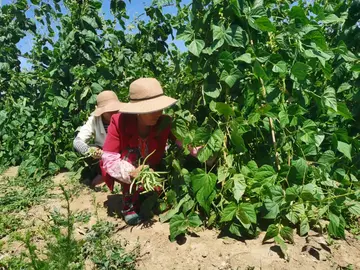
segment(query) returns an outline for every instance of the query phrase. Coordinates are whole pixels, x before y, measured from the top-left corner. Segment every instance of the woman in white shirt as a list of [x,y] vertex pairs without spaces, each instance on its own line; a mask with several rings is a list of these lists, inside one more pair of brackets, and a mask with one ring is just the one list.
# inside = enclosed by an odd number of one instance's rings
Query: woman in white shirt
[[[118,113],[119,108],[122,104],[118,99],[117,95],[112,91],[102,91],[97,97],[97,105],[95,111],[91,114],[86,123],[86,124],[80,127],[79,131],[76,137],[73,142],[73,145],[76,151],[83,155],[84,155],[90,152],[93,159],[89,164],[94,163],[97,159],[101,159],[103,145],[107,134],[107,130],[110,123],[111,117],[113,114]],[[104,182],[100,173],[100,168],[97,164],[98,169],[96,170],[98,174],[92,181],[92,187]],[[90,144],[91,139],[94,139],[94,144]]]

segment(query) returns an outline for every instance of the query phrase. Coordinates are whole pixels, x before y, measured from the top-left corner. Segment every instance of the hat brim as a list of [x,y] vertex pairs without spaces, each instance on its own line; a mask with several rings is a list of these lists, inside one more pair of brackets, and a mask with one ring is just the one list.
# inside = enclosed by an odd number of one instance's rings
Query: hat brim
[[162,110],[167,108],[173,105],[177,102],[177,100],[170,97],[165,96],[161,96],[159,97],[158,97],[146,100],[138,101],[133,101],[129,103],[127,103],[118,110],[122,113],[135,114],[141,114],[150,113]]
[[102,107],[97,107],[93,113],[94,116],[100,116],[104,113],[109,112],[119,111],[126,103],[122,103],[118,101],[114,101]]

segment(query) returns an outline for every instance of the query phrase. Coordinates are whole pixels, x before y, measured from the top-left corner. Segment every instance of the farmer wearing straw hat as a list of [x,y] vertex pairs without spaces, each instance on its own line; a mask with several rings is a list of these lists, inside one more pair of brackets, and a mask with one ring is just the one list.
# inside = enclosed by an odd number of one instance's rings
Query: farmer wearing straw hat
[[[159,82],[153,78],[140,78],[131,83],[129,92],[130,102],[119,107],[120,114],[113,115],[108,129],[108,133],[103,148],[104,152],[119,153],[121,157],[117,162],[116,166],[120,169],[116,179],[111,175],[115,168],[110,168],[105,164],[110,163],[106,159],[106,155],[103,156],[101,163],[102,174],[108,187],[113,190],[115,181],[119,182],[122,186],[123,198],[123,208],[122,213],[127,224],[133,225],[138,224],[141,220],[138,214],[139,208],[139,191],[130,192],[130,179],[136,177],[141,168],[136,168],[139,159],[146,157],[155,150],[155,152],[148,158],[147,163],[151,168],[155,168],[161,161],[163,157],[168,138],[175,138],[171,133],[170,129],[171,125],[171,119],[168,115],[163,115],[163,109],[170,107],[178,101],[165,95]],[[194,150],[191,155],[197,155]]]
[[[120,107],[122,103],[118,100],[116,93],[112,91],[104,91],[97,95],[97,105],[95,111],[91,114],[86,123],[86,124],[80,127],[79,131],[76,137],[73,142],[73,145],[76,151],[83,155],[91,153],[93,160],[88,163],[94,163],[94,160],[98,160],[101,159],[102,150],[101,149],[103,146],[112,115],[118,112]],[[97,176],[93,179],[92,184],[94,186],[103,182],[102,176],[100,174],[100,168],[97,171]],[[90,145],[89,143],[92,138],[94,139],[94,144]],[[91,149],[94,151],[89,151]]]

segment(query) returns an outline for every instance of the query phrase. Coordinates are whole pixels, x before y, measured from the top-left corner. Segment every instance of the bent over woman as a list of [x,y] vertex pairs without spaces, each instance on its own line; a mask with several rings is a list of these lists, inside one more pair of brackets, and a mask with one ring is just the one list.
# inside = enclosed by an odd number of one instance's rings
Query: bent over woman
[[112,177],[113,165],[105,165],[108,163],[107,156],[104,154],[101,161],[102,174],[108,187],[113,190],[115,181],[119,182],[122,186],[123,200],[123,206],[122,213],[127,224],[133,225],[137,224],[141,221],[138,212],[140,207],[139,202],[139,192],[130,192],[130,185],[132,177],[136,176],[140,168],[137,168],[139,159],[147,157],[151,152],[156,151],[147,159],[147,164],[154,169],[159,165],[164,155],[166,145],[169,137],[173,137],[170,130],[171,126],[171,117],[162,114],[164,109],[172,105],[178,101],[164,95],[163,90],[159,82],[153,78],[140,78],[131,83],[130,88],[130,102],[122,106],[119,109],[121,113],[113,115],[108,129],[108,133],[103,148],[104,152],[120,153],[120,160],[117,161],[118,171],[120,170],[120,176]]

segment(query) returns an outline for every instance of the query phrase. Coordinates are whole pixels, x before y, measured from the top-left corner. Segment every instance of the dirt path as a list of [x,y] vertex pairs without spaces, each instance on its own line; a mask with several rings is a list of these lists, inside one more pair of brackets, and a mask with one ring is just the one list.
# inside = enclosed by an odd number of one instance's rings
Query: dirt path
[[[329,247],[326,243],[325,239],[313,232],[307,237],[300,237],[296,235],[294,245],[288,245],[288,252],[290,256],[289,262],[283,259],[277,246],[272,243],[262,245],[263,233],[259,238],[252,240],[247,240],[243,242],[228,238],[218,238],[218,232],[211,230],[205,230],[197,232],[197,236],[188,236],[181,244],[169,242],[169,225],[160,223],[155,219],[146,226],[129,227],[118,217],[121,195],[113,195],[107,192],[96,192],[84,186],[72,190],[78,190],[71,203],[71,210],[76,213],[81,211],[91,213],[91,217],[89,223],[76,226],[76,238],[82,238],[85,232],[99,219],[110,221],[117,224],[117,232],[113,237],[125,239],[130,242],[130,245],[140,244],[140,258],[138,262],[138,269],[228,269],[346,269],[360,269],[360,241],[348,235],[347,241],[335,241]],[[26,214],[26,222],[31,226],[40,225],[46,218],[50,210],[55,208],[60,209],[64,202],[61,198],[61,191],[57,185],[62,184],[68,188],[72,187],[67,173],[62,173],[54,178],[55,188],[51,191],[54,196],[42,204],[32,207]],[[22,249],[14,242],[10,245],[4,245],[3,248],[17,252]],[[16,168],[4,174],[11,176],[16,174]],[[353,268],[346,268],[351,264]],[[91,270],[91,265],[86,268]]]

